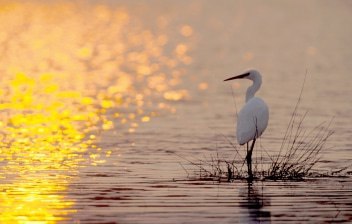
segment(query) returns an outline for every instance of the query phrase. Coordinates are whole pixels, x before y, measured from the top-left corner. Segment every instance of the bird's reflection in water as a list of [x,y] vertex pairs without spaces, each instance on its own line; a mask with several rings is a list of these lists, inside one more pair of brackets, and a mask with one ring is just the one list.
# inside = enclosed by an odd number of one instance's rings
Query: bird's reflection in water
[[254,186],[252,182],[249,182],[247,188],[243,188],[240,192],[240,197],[243,198],[240,202],[240,206],[248,211],[248,214],[246,215],[241,216],[240,224],[241,223],[271,223],[271,215],[270,211],[266,211],[265,208],[266,207],[270,205],[270,198],[264,196],[263,191],[263,189],[259,189],[255,186]]

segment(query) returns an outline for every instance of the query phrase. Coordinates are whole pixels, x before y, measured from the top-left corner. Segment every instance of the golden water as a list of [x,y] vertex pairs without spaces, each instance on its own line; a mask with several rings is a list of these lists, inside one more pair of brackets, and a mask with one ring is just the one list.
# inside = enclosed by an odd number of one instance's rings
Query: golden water
[[[70,182],[76,177],[81,166],[98,166],[115,153],[110,150],[102,150],[97,144],[101,131],[126,128],[133,133],[140,123],[148,122],[162,110],[174,112],[174,108],[168,105],[166,101],[177,101],[187,96],[187,91],[176,88],[183,74],[177,68],[191,60],[187,54],[187,45],[183,42],[176,43],[171,56],[164,53],[164,46],[168,41],[169,36],[159,31],[153,32],[140,26],[125,9],[118,7],[110,8],[105,5],[63,2],[46,3],[33,1],[28,3],[5,1],[0,4],[1,27],[0,36],[2,57],[0,66],[1,76],[1,101],[0,105],[1,113],[1,149],[1,192],[0,196],[1,208],[1,222],[7,223],[45,220],[54,223],[68,217],[76,211],[73,207],[75,200],[66,196]],[[185,25],[180,28],[184,36],[191,35],[192,29]],[[123,113],[124,108],[128,108],[128,113]]]

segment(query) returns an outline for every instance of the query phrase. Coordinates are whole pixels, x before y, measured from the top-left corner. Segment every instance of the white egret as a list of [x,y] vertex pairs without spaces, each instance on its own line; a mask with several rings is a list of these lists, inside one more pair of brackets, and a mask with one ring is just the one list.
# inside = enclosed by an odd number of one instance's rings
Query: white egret
[[[249,70],[238,76],[236,76],[223,80],[226,81],[237,79],[243,79],[241,78],[252,80],[254,84],[247,89],[246,96],[246,103],[239,113],[237,119],[237,140],[240,145],[247,144],[247,156],[246,156],[248,171],[249,178],[253,178],[252,169],[252,153],[255,143],[256,139],[260,137],[266,128],[268,124],[269,116],[269,110],[267,104],[260,98],[254,96],[261,86],[262,80],[261,76],[259,72],[255,70]],[[252,142],[250,149],[248,148],[248,144],[251,140]]]

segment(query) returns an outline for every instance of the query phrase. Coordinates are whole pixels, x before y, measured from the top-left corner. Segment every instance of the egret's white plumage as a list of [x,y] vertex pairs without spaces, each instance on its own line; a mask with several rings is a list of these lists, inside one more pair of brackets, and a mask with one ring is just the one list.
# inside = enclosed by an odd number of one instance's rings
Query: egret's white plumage
[[256,138],[260,137],[266,128],[268,123],[269,115],[268,108],[266,104],[262,99],[257,97],[254,97],[250,99],[240,111],[238,115],[237,124],[237,140],[240,145],[242,145]]
[[[246,161],[247,159],[248,172],[250,179],[253,178],[251,161],[252,153],[256,139],[260,137],[266,128],[268,124],[269,116],[269,111],[268,107],[264,101],[260,97],[255,97],[255,93],[259,90],[262,80],[261,76],[259,72],[255,70],[249,70],[242,74],[234,77],[229,78],[224,81],[243,78],[252,80],[253,84],[247,89],[246,96],[246,103],[239,113],[237,119],[237,140],[240,145],[247,144],[247,152]],[[249,150],[248,146],[248,142],[253,141]]]

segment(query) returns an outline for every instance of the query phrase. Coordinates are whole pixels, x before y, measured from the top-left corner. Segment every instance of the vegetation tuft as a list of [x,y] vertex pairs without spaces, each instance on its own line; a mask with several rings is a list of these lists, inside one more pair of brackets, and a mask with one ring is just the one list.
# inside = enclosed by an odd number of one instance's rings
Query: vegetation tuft
[[303,127],[303,123],[306,117],[307,112],[300,116],[298,114],[298,110],[301,102],[303,89],[304,85],[303,85],[298,99],[292,114],[284,136],[282,142],[278,155],[274,157],[270,157],[272,163],[266,173],[265,178],[272,179],[301,179],[304,177],[308,176],[313,167],[321,160],[321,152],[325,145],[328,139],[333,133],[330,127],[332,119],[328,122],[324,122],[318,125],[310,131],[305,130]]

